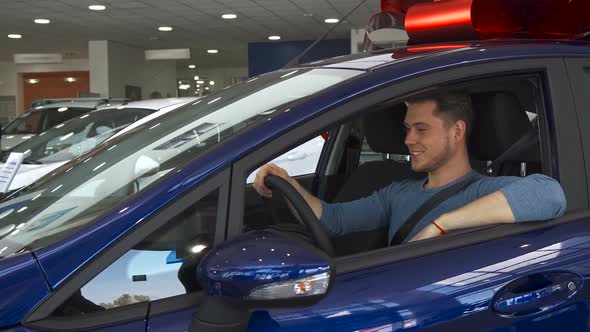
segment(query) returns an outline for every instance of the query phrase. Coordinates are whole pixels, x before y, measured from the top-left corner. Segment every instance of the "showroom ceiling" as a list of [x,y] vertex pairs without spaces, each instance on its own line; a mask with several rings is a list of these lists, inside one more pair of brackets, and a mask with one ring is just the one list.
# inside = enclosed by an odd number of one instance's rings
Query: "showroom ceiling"
[[[108,0],[104,1],[70,0],[1,0],[0,9],[0,61],[12,61],[13,53],[63,53],[65,58],[86,58],[88,40],[110,40],[145,49],[178,48],[191,48],[192,62],[200,66],[220,66],[245,65],[247,60],[247,42],[268,42],[269,35],[280,35],[282,41],[299,40],[313,40],[330,28],[330,24],[324,23],[325,18],[340,18],[361,1],[357,0],[141,0]],[[334,31],[329,38],[347,38],[351,29],[366,26],[371,15],[380,10],[380,0],[368,0]],[[101,4],[107,6],[105,11],[90,11],[88,5]],[[223,20],[221,14],[237,14],[237,19]],[[33,19],[50,19],[50,24],[35,24]],[[165,32],[157,30],[161,26],[173,26],[173,31]],[[7,34],[21,34],[22,39],[8,39]],[[214,55],[206,53],[206,49],[218,49],[219,53]]]

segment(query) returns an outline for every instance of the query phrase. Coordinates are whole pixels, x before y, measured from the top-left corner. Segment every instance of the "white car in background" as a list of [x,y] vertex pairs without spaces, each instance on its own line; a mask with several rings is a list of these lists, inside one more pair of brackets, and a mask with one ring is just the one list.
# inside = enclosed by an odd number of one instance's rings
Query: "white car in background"
[[35,101],[30,110],[22,114],[4,127],[0,138],[1,150],[6,151],[47,130],[59,124],[92,111],[100,108],[121,105],[128,101],[124,99],[86,98],[74,98],[72,99],[46,99]]
[[[30,184],[71,160],[89,151],[99,144],[121,131],[134,128],[134,123],[143,123],[198,99],[194,97],[184,97],[182,98],[172,98],[148,100],[133,102],[115,107],[102,108],[88,113],[60,124],[40,134],[9,150],[2,153],[2,163],[6,161],[10,153],[24,153],[24,160],[9,187],[9,192]],[[5,164],[0,164],[1,168]]]

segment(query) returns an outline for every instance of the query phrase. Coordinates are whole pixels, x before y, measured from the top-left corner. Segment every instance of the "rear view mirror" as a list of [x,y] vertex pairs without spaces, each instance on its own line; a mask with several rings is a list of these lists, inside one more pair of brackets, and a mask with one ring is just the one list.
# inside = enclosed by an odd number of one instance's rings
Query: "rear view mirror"
[[227,242],[209,252],[197,269],[197,276],[201,281],[202,286],[207,289],[208,298],[193,319],[190,331],[212,331],[229,327],[228,331],[245,331],[248,324],[251,308],[269,308],[296,305],[311,305],[316,303],[328,293],[333,276],[330,258],[321,251],[301,240],[273,230],[247,232],[233,240]]

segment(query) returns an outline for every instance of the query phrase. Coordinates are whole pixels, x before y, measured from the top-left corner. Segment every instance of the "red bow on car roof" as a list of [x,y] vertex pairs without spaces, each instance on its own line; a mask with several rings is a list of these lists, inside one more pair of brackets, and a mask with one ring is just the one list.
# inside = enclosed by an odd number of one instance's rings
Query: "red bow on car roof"
[[548,38],[571,39],[583,36],[590,28],[590,1],[586,0],[442,0],[438,1],[428,0],[382,0],[381,4],[382,12],[392,12],[405,15],[405,28],[408,34],[410,44],[418,44],[449,41],[487,39],[494,38]]

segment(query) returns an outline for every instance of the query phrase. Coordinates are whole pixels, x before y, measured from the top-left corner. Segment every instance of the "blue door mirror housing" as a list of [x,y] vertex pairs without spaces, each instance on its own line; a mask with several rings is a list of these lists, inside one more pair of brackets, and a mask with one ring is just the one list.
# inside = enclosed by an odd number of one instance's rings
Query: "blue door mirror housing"
[[245,233],[233,240],[227,242],[209,252],[197,269],[198,278],[202,281],[202,286],[206,288],[209,296],[221,296],[251,304],[262,304],[266,307],[273,307],[292,304],[298,302],[305,304],[312,304],[316,302],[328,292],[333,276],[333,270],[330,257],[306,242],[287,234],[274,230],[263,230]]
[[246,331],[252,308],[269,308],[289,306],[305,306],[317,303],[328,293],[333,282],[334,271],[330,257],[307,242],[291,235],[274,230],[258,230],[243,234],[211,250],[203,259],[197,268],[197,277],[207,292],[207,298],[197,314],[193,318],[189,331]]

